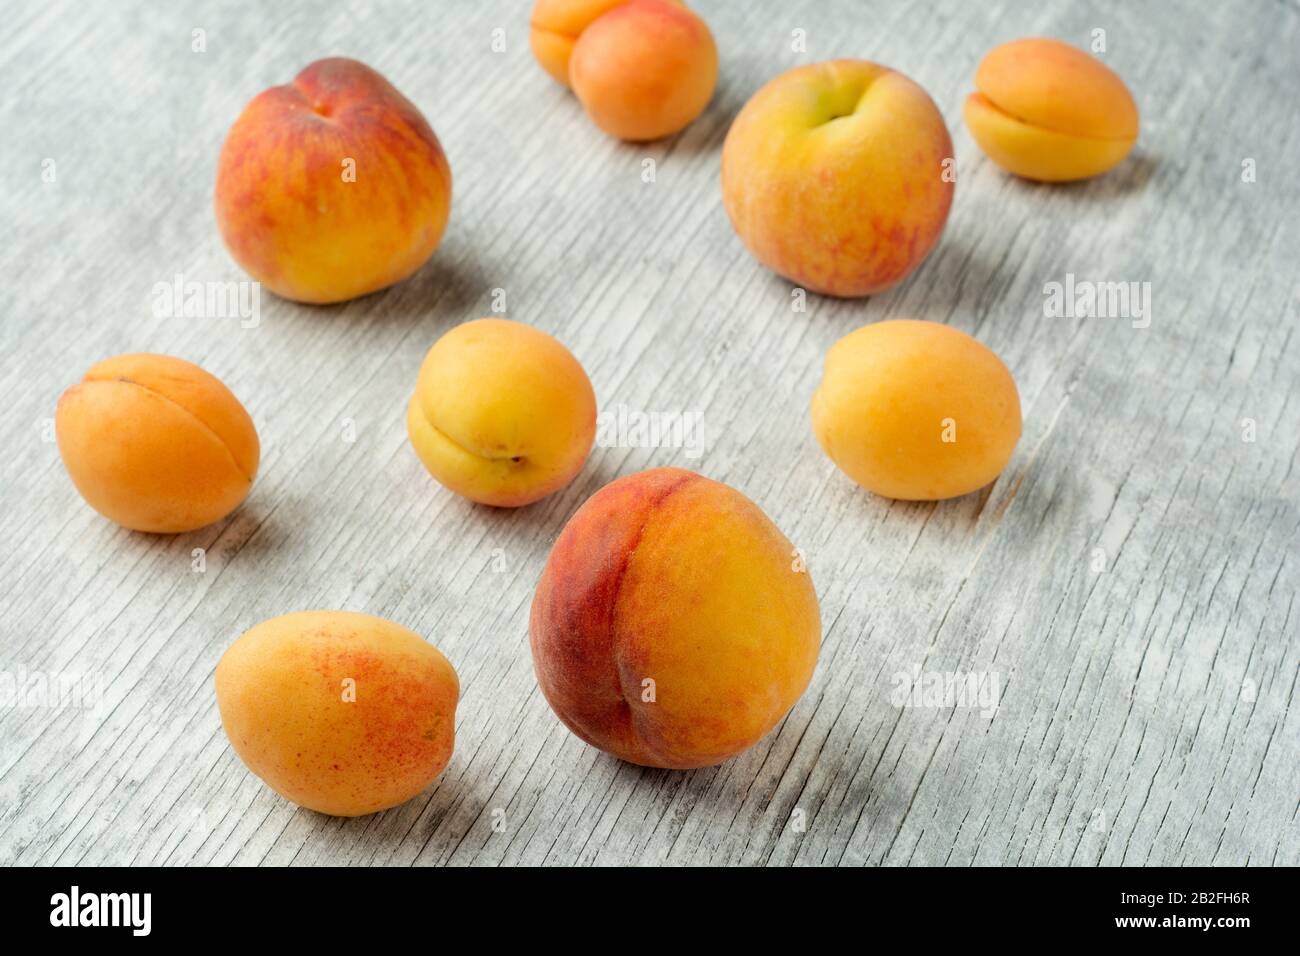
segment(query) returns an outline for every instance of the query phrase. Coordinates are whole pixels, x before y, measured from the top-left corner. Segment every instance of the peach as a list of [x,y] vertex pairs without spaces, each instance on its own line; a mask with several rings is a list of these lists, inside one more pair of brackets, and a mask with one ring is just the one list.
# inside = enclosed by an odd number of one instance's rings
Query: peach
[[683,5],[662,0],[632,0],[601,15],[582,32],[574,47],[569,66],[570,84],[587,114],[602,131],[626,141],[649,141],[681,131],[702,113],[712,96],[717,79],[718,57],[713,37],[705,22]]
[[530,44],[536,59],[546,72],[562,85],[569,86],[569,64],[575,44],[584,30],[599,17],[615,7],[629,2],[629,0],[537,0],[532,13],[530,25]]
[[192,363],[170,356],[140,353],[117,356],[97,363],[59,398],[56,414],[56,434],[61,457],[80,495],[100,514],[130,529],[159,533],[188,532],[219,520],[234,510],[248,494],[259,466],[260,446],[254,424],[243,406],[221,381]]
[[449,661],[423,638],[398,624],[366,614],[340,611],[309,611],[287,614],[262,622],[239,637],[222,656],[215,673],[216,696],[223,725],[232,747],[246,766],[272,789],[297,805],[335,816],[360,816],[401,804],[424,790],[446,767],[453,752],[455,711],[459,694],[458,676]]
[[1013,174],[1039,181],[1072,181],[1102,174],[1120,162],[1131,150],[1139,135],[1138,109],[1125,83],[1102,62],[1068,44],[1053,39],[1033,38],[1011,41],[992,50],[979,65],[975,80],[977,91],[968,97],[964,111],[966,123],[977,143],[996,164]]
[[910,500],[938,500],[963,495],[989,483],[1006,467],[1022,431],[1018,391],[1012,376],[995,353],[969,335],[937,322],[894,320],[866,325],[839,340],[826,355],[824,376],[811,404],[813,431],[823,450],[841,470],[863,487],[885,497]]
[[282,297],[308,303],[335,303],[385,288],[411,275],[435,252],[447,224],[451,199],[451,173],[439,141],[421,113],[380,74],[354,59],[330,58],[310,64],[289,84],[270,88],[253,99],[229,131],[219,157],[214,206],[221,234],[234,259],[254,278]]
[[580,471],[593,444],[596,425],[596,401],[589,379],[579,362],[557,339],[535,328],[510,320],[486,318],[462,324],[442,336],[426,354],[407,413],[408,435],[420,459],[435,479],[452,491],[480,504],[514,507],[532,503],[562,488]]
[[804,692],[814,671],[820,643],[820,616],[814,588],[790,542],[753,502],[733,488],[682,469],[658,468],[618,479],[597,492],[577,511],[556,540],[537,587],[530,616],[531,649],[539,685],[555,713],[582,740],[627,761],[648,766],[681,769],[717,764],[752,746],[774,728]]
[[952,144],[941,114],[923,88],[895,70],[865,61],[841,60],[795,68],[776,77],[754,95],[738,114],[725,141],[722,160],[722,186],[725,208],[740,239],[761,263],[796,284],[816,292],[843,297],[867,296],[898,284],[920,264],[935,245],[945,225],[953,197]]

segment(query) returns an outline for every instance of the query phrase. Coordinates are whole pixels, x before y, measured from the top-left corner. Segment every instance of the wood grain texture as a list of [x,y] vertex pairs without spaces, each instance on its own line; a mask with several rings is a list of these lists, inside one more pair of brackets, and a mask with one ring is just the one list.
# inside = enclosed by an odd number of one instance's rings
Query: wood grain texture
[[[0,38],[0,223],[4,523],[0,524],[0,672],[101,675],[99,708],[0,708],[0,862],[8,864],[1298,864],[1300,541],[1300,123],[1300,11],[1294,3],[852,2],[697,0],[721,47],[721,86],[707,113],[679,137],[643,148],[608,141],[530,58],[523,2],[50,3],[16,5]],[[582,744],[555,719],[537,689],[527,648],[527,608],[550,543],[580,502],[611,478],[661,464],[686,465],[743,490],[806,552],[825,618],[824,650],[811,687],[780,728],[751,751],[717,769],[664,773],[622,764]],[[333,308],[302,307],[264,295],[256,329],[232,319],[156,319],[150,307],[155,282],[244,278],[222,248],[210,206],[222,136],[249,97],[334,53],[370,62],[423,109],[448,151],[456,183],[450,231],[428,267],[393,290]],[[718,154],[731,117],[752,92],[783,68],[841,55],[899,67],[931,91],[952,128],[959,169],[955,208],[938,249],[903,286],[863,302],[809,298],[806,314],[793,311],[791,287],[754,263],[733,234],[719,201]],[[211,689],[215,662],[234,637],[265,617],[314,606],[379,613],[430,637],[457,666],[463,687],[453,764],[425,795],[379,816],[339,821],[294,808],[251,777],[226,744]],[[518,513],[477,508],[434,485],[407,444],[402,415],[423,353],[443,330],[491,311],[493,289],[505,289],[508,315],[555,333],[585,363],[603,407],[700,413],[706,450],[601,448],[564,492]],[[1008,471],[986,492],[935,505],[884,502],[854,487],[816,447],[806,409],[827,347],[859,324],[900,316],[940,320],[976,335],[1003,356],[1020,385],[1026,431]],[[91,512],[68,482],[49,432],[57,395],[99,357],[141,349],[194,360],[226,381],[252,412],[263,441],[263,467],[246,506],[220,525],[168,539],[126,532]],[[1144,115],[1138,152],[1104,179],[1058,188],[1015,181],[985,161],[961,123],[961,104],[982,53],[1014,36],[1053,35],[1086,47],[1095,27],[1107,30],[1106,60],[1132,85]],[[1066,277],[1151,283],[1151,323],[1044,317],[1044,286]],[[914,670],[998,674],[1002,702],[991,720],[969,707],[899,708],[894,675]],[[207,52],[191,52],[192,29],[206,30]],[[807,53],[790,49],[793,30],[807,30]],[[1245,158],[1256,160],[1257,182],[1241,182]]]

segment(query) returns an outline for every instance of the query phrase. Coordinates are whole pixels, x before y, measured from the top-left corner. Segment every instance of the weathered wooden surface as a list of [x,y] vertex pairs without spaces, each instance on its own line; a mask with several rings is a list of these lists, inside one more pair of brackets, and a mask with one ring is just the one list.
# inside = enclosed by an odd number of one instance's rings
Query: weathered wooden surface
[[[90,3],[59,0],[10,9],[0,47],[0,222],[4,522],[0,531],[0,672],[101,675],[99,708],[8,706],[0,710],[0,862],[23,864],[512,864],[516,863],[1009,864],[1297,863],[1300,528],[1300,182],[1300,10],[1292,3],[876,3],[698,0],[722,47],[722,85],[707,114],[675,140],[636,148],[606,140],[530,59],[526,3]],[[720,768],[677,774],[626,766],[580,743],[553,716],[536,688],[526,641],[527,606],[550,542],[578,504],[610,478],[657,464],[687,465],[749,493],[805,551],[824,609],[825,640],[815,681],[777,733]],[[456,181],[452,223],[441,250],[419,276],[385,293],[335,308],[299,307],[264,294],[256,329],[231,318],[155,318],[154,283],[243,279],[221,246],[210,205],[220,139],[247,99],[323,54],[351,54],[377,67],[424,110],[449,153]],[[735,239],[719,202],[718,153],[731,116],[761,83],[784,68],[840,55],[894,64],[930,90],[952,126],[959,173],[954,211],[939,249],[905,285],[865,302],[820,300],[794,313],[790,286],[759,268]],[[221,731],[211,685],[215,662],[234,636],[268,616],[314,606],[383,614],[431,637],[457,665],[464,685],[453,764],[426,795],[379,816],[343,822],[293,808],[244,770]],[[450,325],[491,312],[493,289],[505,289],[508,314],[559,335],[586,365],[604,408],[701,413],[707,445],[694,461],[680,449],[598,448],[577,482],[550,500],[516,513],[475,508],[434,485],[407,444],[402,413],[424,350]],[[827,346],[857,325],[898,315],[939,320],[976,334],[1004,357],[1021,386],[1026,431],[1009,470],[985,493],[938,505],[887,503],[855,488],[816,448],[806,410]],[[232,386],[258,422],[265,456],[251,499],[228,522],[174,539],[126,533],[90,511],[67,481],[49,430],[57,395],[97,358],[139,349],[197,360]],[[983,159],[960,120],[979,56],[1015,35],[1053,35],[1084,45],[1105,28],[1108,61],[1132,84],[1145,118],[1139,152],[1105,179],[1057,189],[1013,181]],[[1044,317],[1044,285],[1078,279],[1151,282],[1150,327],[1119,319]],[[997,677],[1002,702],[990,720],[971,707],[897,707],[895,674],[916,669]],[[207,52],[191,52],[192,29],[206,30]]]

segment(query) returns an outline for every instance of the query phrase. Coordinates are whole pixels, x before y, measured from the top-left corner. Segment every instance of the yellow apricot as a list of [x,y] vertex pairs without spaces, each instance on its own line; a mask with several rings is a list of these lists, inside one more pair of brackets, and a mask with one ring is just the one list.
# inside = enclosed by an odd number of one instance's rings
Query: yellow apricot
[[569,67],[569,83],[591,120],[607,134],[629,141],[648,141],[674,134],[693,122],[707,106],[716,85],[718,58],[714,39],[706,23],[683,5],[665,0],[631,0],[598,17],[581,35],[573,50]]
[[995,353],[967,334],[939,323],[910,320],[893,320],[866,325],[841,339],[827,352],[823,379],[811,402],[813,429],[820,446],[838,467],[860,485],[882,496],[907,500],[938,500],[966,494],[992,482],[1008,463],[1022,430],[1018,391],[1012,376]]
[[256,430],[246,410],[221,381],[192,363],[170,356],[142,353],[117,356],[98,363],[60,397],[56,413],[56,433],[61,457],[78,491],[97,512],[126,527],[145,532],[174,533],[192,530],[219,520],[235,509],[248,494],[258,468],[260,448]]
[[274,617],[248,630],[227,649],[216,668],[215,687],[222,723],[231,744],[245,765],[277,793],[304,807],[336,816],[358,816],[397,805],[420,793],[447,766],[454,748],[454,720],[460,685],[453,666],[435,647],[407,628],[368,614],[339,611],[306,611]]
[[977,143],[995,163],[1012,173],[1030,179],[1049,182],[1077,180],[1101,174],[1121,162],[1136,142],[1139,129],[1138,109],[1124,81],[1099,60],[1067,44],[1052,39],[1032,38],[1009,42],[992,50],[979,65],[975,76],[976,91],[967,98],[964,111],[966,123]]
[[566,485],[579,472],[593,444],[596,424],[596,401],[589,379],[579,362],[556,338],[530,326],[509,320],[485,318],[462,324],[440,338],[426,354],[407,413],[408,434],[419,457],[434,478],[454,492],[479,503],[513,508],[536,501]]

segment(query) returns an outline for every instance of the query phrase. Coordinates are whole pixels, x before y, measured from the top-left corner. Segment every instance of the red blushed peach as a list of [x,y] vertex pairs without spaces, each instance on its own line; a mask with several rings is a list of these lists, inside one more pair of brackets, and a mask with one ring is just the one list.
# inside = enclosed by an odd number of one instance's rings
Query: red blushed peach
[[893,69],[864,61],[842,60],[794,68],[770,81],[741,109],[726,138],[721,164],[724,205],[740,239],[761,263],[796,284],[813,291],[841,297],[866,296],[889,288],[906,278],[933,249],[945,225],[953,197],[952,144],[941,114],[923,88]]
[[626,761],[654,767],[689,768],[717,764],[751,746],[776,726],[807,687],[814,670],[820,642],[820,616],[813,586],[790,542],[756,505],[733,488],[682,469],[660,468],[624,477],[604,487],[578,510],[557,539],[541,577],[531,609],[530,636],[536,674],[543,693],[558,716],[581,739]]
[[570,84],[592,121],[607,134],[629,141],[648,141],[674,134],[692,122],[706,108],[716,85],[718,58],[713,36],[702,19],[682,5],[664,0],[632,0],[601,15],[583,31],[574,46],[569,64]]
[[438,140],[421,113],[377,72],[357,61],[334,57],[312,63],[289,84],[268,89],[252,100],[227,135],[218,163],[215,204],[218,227],[233,257],[251,276],[285,298],[312,303],[339,302],[381,289],[410,276],[430,257],[444,233],[451,202],[451,172]]

